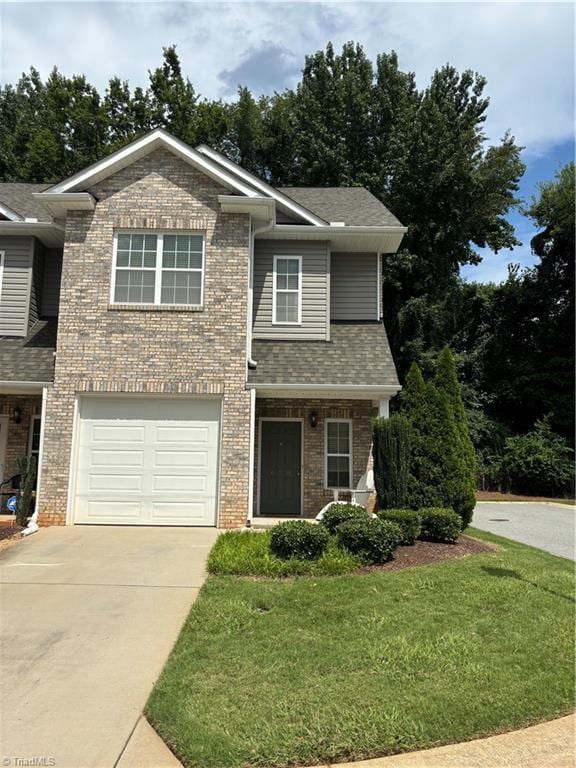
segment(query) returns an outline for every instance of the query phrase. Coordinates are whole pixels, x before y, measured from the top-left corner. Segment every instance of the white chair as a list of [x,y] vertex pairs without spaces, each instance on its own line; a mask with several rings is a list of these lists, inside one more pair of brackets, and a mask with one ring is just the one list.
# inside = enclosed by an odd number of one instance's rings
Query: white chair
[[[342,489],[333,491],[334,497],[333,501],[325,505],[315,518],[318,522],[323,519],[325,511],[334,503],[349,504],[360,506],[366,506],[369,497],[375,490],[373,470],[368,470],[360,479],[355,489]],[[339,493],[351,493],[351,502],[339,501]],[[373,513],[371,517],[377,517]]]

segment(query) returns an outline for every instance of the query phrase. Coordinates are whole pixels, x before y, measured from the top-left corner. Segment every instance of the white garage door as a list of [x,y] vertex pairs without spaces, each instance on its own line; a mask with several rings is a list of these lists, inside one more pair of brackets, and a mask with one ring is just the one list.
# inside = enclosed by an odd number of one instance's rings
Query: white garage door
[[220,405],[219,401],[204,399],[105,397],[107,398],[81,398],[74,508],[75,523],[142,525],[216,525],[216,506]]

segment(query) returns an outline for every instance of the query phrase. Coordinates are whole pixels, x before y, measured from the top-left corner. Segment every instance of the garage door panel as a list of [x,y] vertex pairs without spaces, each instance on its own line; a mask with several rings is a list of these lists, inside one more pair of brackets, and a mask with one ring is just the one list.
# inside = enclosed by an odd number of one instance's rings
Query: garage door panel
[[81,399],[75,507],[75,522],[114,524],[214,525],[216,517],[217,465],[219,442],[219,402],[212,400],[152,399],[111,397]]
[[157,502],[152,505],[152,520],[156,522],[169,520],[174,524],[187,524],[183,521],[190,520],[196,520],[200,525],[210,511],[210,505],[202,501],[188,503],[174,502]]
[[199,468],[206,469],[209,464],[209,460],[208,451],[162,450],[155,450],[154,455],[153,464],[154,468],[175,467],[195,469]]
[[131,522],[138,522],[142,516],[142,504],[138,502],[129,502],[115,501],[113,508],[113,515],[111,515],[111,501],[101,500],[103,501],[87,500],[84,505],[86,518],[92,522],[106,522],[115,521],[124,523]]
[[89,466],[94,467],[144,467],[144,452],[141,450],[136,451],[122,450],[98,449],[88,450],[89,456]]
[[172,425],[165,427],[158,427],[155,429],[156,437],[156,442],[160,444],[165,443],[172,443],[176,444],[183,443],[192,443],[203,445],[208,444],[210,431],[207,427],[194,427],[183,425]]
[[106,426],[96,423],[90,424],[90,442],[105,442],[117,444],[120,443],[145,443],[145,426],[131,426],[127,424]]
[[90,491],[141,492],[143,491],[143,481],[141,475],[111,474],[100,474],[88,473],[88,487]]
[[199,475],[177,475],[173,474],[167,475],[161,475],[155,474],[152,480],[153,486],[153,491],[170,492],[180,492],[182,491],[206,494],[208,490],[208,478],[205,474]]

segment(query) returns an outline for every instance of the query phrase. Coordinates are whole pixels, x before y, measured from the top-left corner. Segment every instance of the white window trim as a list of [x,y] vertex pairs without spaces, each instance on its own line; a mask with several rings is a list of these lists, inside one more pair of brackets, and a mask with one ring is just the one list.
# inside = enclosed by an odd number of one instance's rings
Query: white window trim
[[349,474],[350,486],[353,485],[353,419],[325,418],[324,435],[324,486],[326,490],[349,491],[354,490],[354,488],[333,487],[328,485],[328,456],[345,456],[345,454],[338,454],[328,453],[328,424],[333,423],[349,423],[349,451],[348,455],[349,461]]
[[1,298],[2,289],[3,281],[3,276],[5,260],[5,252],[4,250],[0,250],[0,300]]
[[[302,324],[302,255],[284,254],[286,255],[275,255],[273,258],[273,278],[272,301],[272,325],[287,326],[298,326]],[[277,280],[277,262],[279,259],[298,260],[298,318],[296,322],[292,321],[276,321],[276,314]],[[284,292],[296,292],[292,289],[280,289]]]
[[[28,446],[28,456],[30,457],[32,454],[32,442],[35,422],[38,421],[41,425],[42,419],[41,415],[37,414],[32,414],[30,421],[29,429]],[[40,446],[38,450],[38,456],[40,452]]]
[[[167,230],[163,231],[135,229],[120,229],[114,231],[112,263],[112,272],[110,284],[110,306],[131,306],[138,307],[147,306],[196,308],[204,308],[204,288],[206,265],[206,237],[204,231],[192,230]],[[161,290],[163,241],[164,235],[202,235],[202,265],[200,270],[196,268],[166,268],[167,271],[175,271],[190,272],[201,271],[200,296],[200,304],[181,304],[161,303]],[[143,271],[155,271],[154,302],[115,302],[115,295],[117,267],[118,234],[153,235],[157,237],[156,260],[156,267],[143,267],[125,268]]]

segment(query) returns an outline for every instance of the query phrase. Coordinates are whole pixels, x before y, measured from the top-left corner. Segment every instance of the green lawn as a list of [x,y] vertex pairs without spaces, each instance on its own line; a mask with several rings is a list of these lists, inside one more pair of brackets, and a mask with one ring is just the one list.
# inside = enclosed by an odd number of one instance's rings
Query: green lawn
[[186,766],[205,768],[245,768],[249,766],[291,766],[365,758],[469,739],[534,723],[567,713],[573,706],[574,583],[572,562],[475,530],[473,535],[500,543],[498,551],[418,568],[361,575],[262,580],[225,576],[209,577],[146,707],[149,720]]

